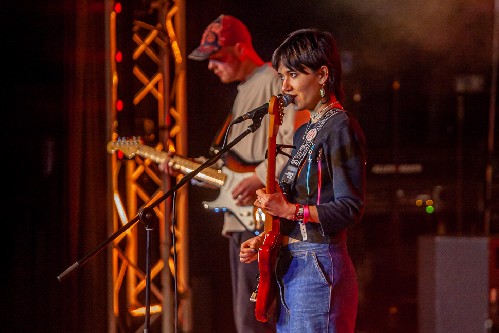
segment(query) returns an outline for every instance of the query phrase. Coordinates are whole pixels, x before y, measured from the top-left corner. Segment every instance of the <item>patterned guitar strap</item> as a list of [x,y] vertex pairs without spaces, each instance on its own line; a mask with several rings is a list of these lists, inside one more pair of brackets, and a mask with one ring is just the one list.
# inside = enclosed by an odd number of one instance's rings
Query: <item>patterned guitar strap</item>
[[[314,145],[314,140],[321,129],[327,120],[340,111],[340,109],[333,109],[327,111],[321,119],[317,123],[315,127],[309,130],[308,128],[310,124],[308,124],[302,140],[302,144],[289,163],[283,176],[280,182],[280,186],[285,196],[289,199],[288,195],[290,192],[291,186],[295,179],[298,171],[304,161],[306,156],[310,153]],[[308,237],[306,227],[304,223],[300,223],[300,231],[303,241],[307,241]]]
[[[286,169],[280,182],[280,186],[282,190],[285,195],[288,195],[295,178],[298,171],[305,159],[305,158],[312,148],[314,144],[314,140],[318,133],[321,129],[327,120],[334,115],[343,110],[339,109],[333,109],[326,112],[322,118],[318,121],[315,127],[309,130],[307,129],[305,132],[302,144],[296,153],[292,158]],[[309,123],[307,127],[311,124]]]
[[210,146],[210,156],[216,155],[225,144],[225,141],[227,133],[226,133],[229,126],[231,122],[233,117],[230,109],[228,113],[229,114],[227,114],[223,124],[218,131],[215,136]]

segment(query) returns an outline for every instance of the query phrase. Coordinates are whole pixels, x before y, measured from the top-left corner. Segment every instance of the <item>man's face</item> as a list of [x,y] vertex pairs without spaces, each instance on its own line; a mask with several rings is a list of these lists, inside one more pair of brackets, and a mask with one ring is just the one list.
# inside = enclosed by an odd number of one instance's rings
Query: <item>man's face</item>
[[208,69],[218,76],[222,83],[229,83],[243,80],[239,76],[239,72],[241,64],[240,59],[234,47],[223,47],[208,57],[209,58]]

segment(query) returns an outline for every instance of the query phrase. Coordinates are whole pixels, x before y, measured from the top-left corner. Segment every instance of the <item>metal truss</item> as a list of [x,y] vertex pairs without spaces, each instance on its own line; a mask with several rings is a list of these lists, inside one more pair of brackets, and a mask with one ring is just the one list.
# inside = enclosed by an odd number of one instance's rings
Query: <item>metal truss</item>
[[[177,1],[147,1],[123,3],[110,1],[106,2],[108,35],[108,115],[110,144],[124,137],[120,132],[133,133],[138,144],[151,146],[160,154],[166,151],[186,154],[185,80],[184,47],[181,42],[184,38],[184,3]],[[150,295],[145,295],[146,289],[145,259],[146,251],[145,226],[138,222],[113,241],[112,252],[109,257],[109,332],[143,332],[146,296],[150,296],[150,326],[165,332],[180,331],[173,326],[179,325],[181,332],[191,331],[191,306],[188,275],[187,236],[187,190],[182,188],[153,209],[159,220],[157,230],[153,230],[151,258]],[[155,201],[171,188],[171,179],[159,171],[156,162],[139,154],[126,155],[119,151],[110,155],[109,188],[113,209],[109,224],[110,232],[115,232],[138,214],[141,207]],[[133,11],[133,16],[129,25],[119,22],[123,11]],[[131,126],[126,129],[121,124],[121,119],[130,119]],[[119,109],[122,101],[125,106],[125,112]],[[119,30],[130,26],[132,32]],[[132,37],[123,42],[123,35]],[[124,118],[121,113],[129,114]]]

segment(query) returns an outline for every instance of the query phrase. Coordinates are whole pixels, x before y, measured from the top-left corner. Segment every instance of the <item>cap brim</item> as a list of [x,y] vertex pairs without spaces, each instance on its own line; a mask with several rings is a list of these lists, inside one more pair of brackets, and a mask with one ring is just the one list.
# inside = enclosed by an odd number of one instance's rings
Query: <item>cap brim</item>
[[201,45],[190,53],[188,56],[189,59],[200,61],[207,60],[211,54],[212,54],[218,50],[219,48],[215,46],[211,45]]

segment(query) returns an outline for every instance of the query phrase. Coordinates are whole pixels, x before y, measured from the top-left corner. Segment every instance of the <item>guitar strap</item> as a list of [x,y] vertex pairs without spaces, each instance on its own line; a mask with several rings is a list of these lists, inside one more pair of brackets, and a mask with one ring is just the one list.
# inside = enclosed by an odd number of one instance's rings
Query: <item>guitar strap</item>
[[230,110],[227,115],[222,126],[218,131],[215,136],[210,146],[210,156],[216,155],[223,146],[225,143],[225,139],[227,130],[233,118],[232,111]]
[[284,194],[288,194],[292,184],[293,183],[297,173],[305,159],[306,155],[312,150],[314,144],[314,140],[320,130],[328,119],[340,111],[342,109],[333,109],[327,111],[314,128],[310,129],[311,122],[307,123],[307,128],[302,139],[302,143],[300,147],[296,153],[292,158],[286,169],[280,182],[281,189],[282,189]]

